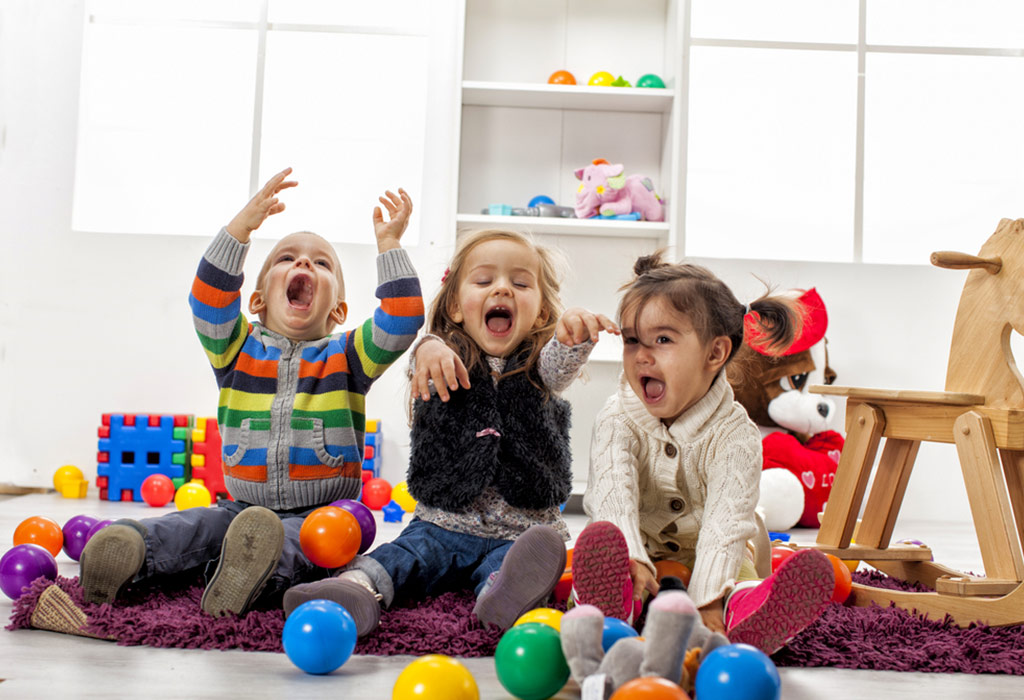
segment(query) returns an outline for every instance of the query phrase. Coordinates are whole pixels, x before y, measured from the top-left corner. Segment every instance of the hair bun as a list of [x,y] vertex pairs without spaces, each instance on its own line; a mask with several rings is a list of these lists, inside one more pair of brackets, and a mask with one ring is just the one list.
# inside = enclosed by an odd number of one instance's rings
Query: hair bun
[[634,274],[638,277],[652,270],[667,265],[661,261],[662,251],[658,251],[650,255],[642,256],[638,258],[634,265]]

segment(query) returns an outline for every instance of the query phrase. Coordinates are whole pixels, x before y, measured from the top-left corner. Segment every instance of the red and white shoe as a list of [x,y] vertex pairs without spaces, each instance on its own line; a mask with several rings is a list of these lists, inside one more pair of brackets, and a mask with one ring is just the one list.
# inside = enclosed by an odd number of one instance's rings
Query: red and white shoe
[[572,596],[575,604],[586,604],[595,606],[607,617],[614,617],[632,623],[634,616],[633,588],[629,570],[630,563],[628,547],[623,533],[611,522],[599,521],[586,526],[577,539],[573,551],[572,571],[573,585]]

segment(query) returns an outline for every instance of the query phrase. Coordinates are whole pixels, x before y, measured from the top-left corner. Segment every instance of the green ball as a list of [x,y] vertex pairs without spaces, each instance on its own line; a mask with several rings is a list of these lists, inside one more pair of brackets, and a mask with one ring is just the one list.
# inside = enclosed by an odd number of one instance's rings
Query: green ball
[[545,700],[558,693],[568,680],[570,672],[562,650],[559,632],[544,623],[528,622],[509,629],[501,638],[495,652],[495,663],[498,680],[509,693],[520,700]]
[[644,74],[637,80],[636,85],[637,87],[648,88],[666,88],[664,81],[658,76],[654,74]]

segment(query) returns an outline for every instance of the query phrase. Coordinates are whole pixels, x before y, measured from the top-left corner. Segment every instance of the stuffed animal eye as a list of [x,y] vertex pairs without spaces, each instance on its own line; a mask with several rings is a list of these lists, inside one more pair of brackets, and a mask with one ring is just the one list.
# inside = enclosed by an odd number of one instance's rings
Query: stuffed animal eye
[[783,388],[786,390],[794,390],[801,391],[806,384],[808,379],[808,373],[801,373],[784,377],[782,381]]

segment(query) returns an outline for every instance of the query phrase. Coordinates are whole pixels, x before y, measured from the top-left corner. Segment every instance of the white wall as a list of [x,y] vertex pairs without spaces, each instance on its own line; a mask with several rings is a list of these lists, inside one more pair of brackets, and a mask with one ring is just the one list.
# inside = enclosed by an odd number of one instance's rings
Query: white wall
[[[186,301],[191,277],[208,240],[188,237],[81,234],[70,231],[82,3],[0,0],[0,337],[0,483],[46,486],[60,464],[77,463],[90,478],[95,475],[96,429],[102,412],[214,413],[217,401],[212,375],[193,333]],[[881,266],[702,259],[731,285],[744,302],[761,293],[755,275],[781,287],[817,287],[830,311],[830,356],[843,384],[941,390],[953,317],[964,273],[919,266]],[[417,204],[425,242],[412,251],[429,300],[450,255],[454,216],[453,143],[458,137],[455,75],[436,99],[452,106],[434,126],[444,137],[431,144],[431,175]],[[953,446],[924,445],[908,491],[903,517],[968,521],[970,517]],[[368,415],[386,421],[385,476],[395,481],[403,478],[408,439],[404,410],[405,384],[400,372],[390,371],[368,396]],[[606,313],[614,312],[615,288],[629,276],[633,252],[609,245],[607,253],[622,256],[622,280],[594,279],[579,268],[567,287],[567,303],[583,303]],[[374,250],[367,245],[341,248],[353,318],[361,318],[372,309]],[[576,391],[576,472],[585,474],[585,441],[600,398],[593,384]],[[965,232],[963,251],[974,252],[991,230]],[[223,220],[209,222],[211,234],[244,203],[224,201]],[[605,364],[591,370],[596,380],[610,381],[616,369]],[[251,258],[260,261],[269,247],[257,240]],[[992,230],[1000,217],[1018,217],[1022,212],[992,212]],[[197,175],[202,176],[202,156],[197,156]]]

